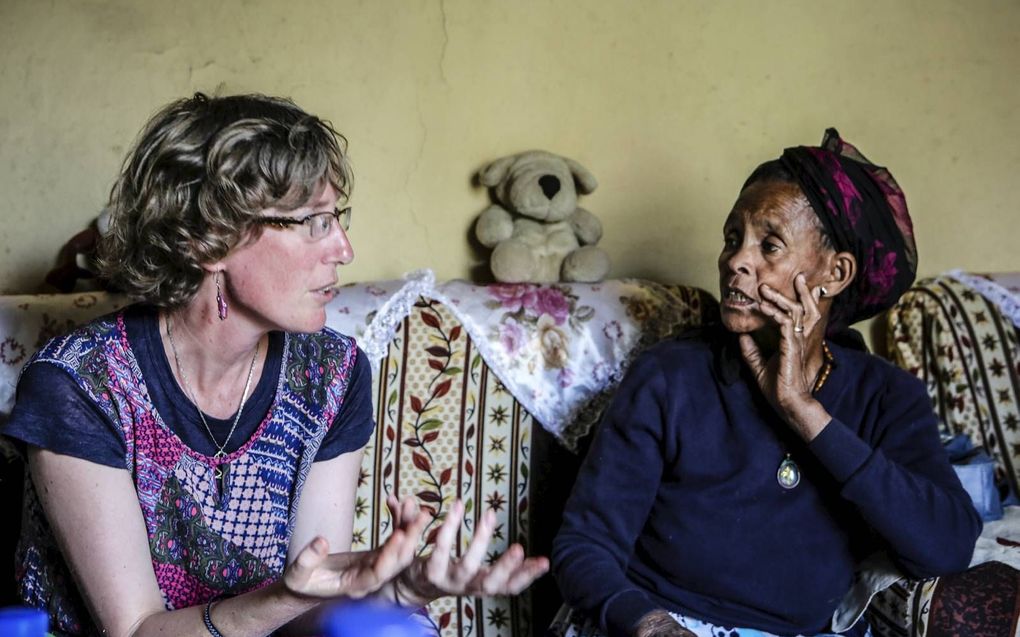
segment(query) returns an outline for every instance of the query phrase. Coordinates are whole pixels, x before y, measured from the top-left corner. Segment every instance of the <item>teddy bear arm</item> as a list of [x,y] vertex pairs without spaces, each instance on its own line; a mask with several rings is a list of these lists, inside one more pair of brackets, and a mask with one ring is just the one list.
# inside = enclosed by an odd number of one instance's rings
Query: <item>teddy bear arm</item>
[[579,241],[583,245],[588,245],[596,243],[601,239],[602,233],[602,225],[599,219],[593,214],[583,208],[577,208],[572,214],[570,218],[570,224]]
[[477,239],[485,246],[491,248],[511,237],[513,232],[513,220],[511,214],[499,205],[492,205],[480,214],[475,227]]

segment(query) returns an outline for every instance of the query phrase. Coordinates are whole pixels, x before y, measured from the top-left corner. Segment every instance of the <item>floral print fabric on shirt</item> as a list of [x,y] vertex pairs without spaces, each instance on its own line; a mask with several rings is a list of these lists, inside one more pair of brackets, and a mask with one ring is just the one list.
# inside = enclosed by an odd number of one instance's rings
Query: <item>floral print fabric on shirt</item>
[[[154,408],[130,346],[122,312],[99,320],[47,344],[28,364],[43,362],[56,365],[68,372],[101,411],[120,426],[126,446],[125,468],[131,472],[146,526],[153,569],[168,610],[193,606],[224,595],[234,595],[264,586],[282,574],[302,487],[320,444],[338,412],[358,353],[353,340],[330,331],[285,337],[284,358],[273,405],[254,435],[228,458],[231,473],[226,493],[219,493],[212,458],[193,452],[170,430]],[[57,630],[74,634],[93,634],[88,618],[57,548],[30,481],[25,502],[29,532],[23,532],[17,555],[20,594],[25,604],[48,609]]]

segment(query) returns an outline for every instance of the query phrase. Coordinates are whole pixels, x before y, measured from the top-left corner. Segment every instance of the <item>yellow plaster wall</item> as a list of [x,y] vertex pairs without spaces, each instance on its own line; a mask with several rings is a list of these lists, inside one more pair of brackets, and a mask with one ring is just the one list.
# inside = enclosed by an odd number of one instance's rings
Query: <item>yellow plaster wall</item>
[[0,0],[0,292],[35,291],[59,246],[98,212],[122,158],[146,117],[167,100],[199,90],[225,93],[255,91],[291,96],[308,109],[329,118],[347,135],[356,172],[355,263],[341,273],[347,281],[398,277],[412,268],[432,267],[440,279],[467,277],[483,256],[474,253],[466,237],[488,197],[470,181],[477,168],[490,158],[529,148],[543,148],[576,157],[596,174],[602,186],[582,202],[603,220],[614,276],[640,276],[699,285],[715,292],[715,264],[722,220],[749,169],[789,145],[818,143],[825,126],[834,125],[872,159],[890,166],[907,192],[917,229],[923,275],[955,267],[988,271],[1019,269],[1016,216],[1020,191],[1020,3],[1004,0],[840,1],[394,0],[224,0],[218,1]]

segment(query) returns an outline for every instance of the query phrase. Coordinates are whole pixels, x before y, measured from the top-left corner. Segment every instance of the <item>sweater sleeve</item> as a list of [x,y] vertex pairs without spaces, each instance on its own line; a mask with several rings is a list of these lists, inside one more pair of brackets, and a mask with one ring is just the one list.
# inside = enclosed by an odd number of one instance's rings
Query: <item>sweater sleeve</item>
[[599,619],[603,628],[611,636],[628,634],[639,618],[658,607],[626,574],[636,540],[650,512],[663,470],[663,457],[677,444],[666,434],[668,422],[665,381],[658,360],[646,354],[633,364],[616,393],[583,463],[563,515],[563,522],[552,548],[552,565],[555,578],[567,603]]
[[876,405],[874,422],[859,428],[860,436],[848,425],[834,418],[810,444],[811,450],[842,485],[842,495],[856,506],[864,519],[886,543],[901,567],[911,576],[921,578],[961,571],[968,566],[981,525],[980,519],[951,466],[938,438],[937,422],[927,393],[919,380],[897,370],[892,370]]

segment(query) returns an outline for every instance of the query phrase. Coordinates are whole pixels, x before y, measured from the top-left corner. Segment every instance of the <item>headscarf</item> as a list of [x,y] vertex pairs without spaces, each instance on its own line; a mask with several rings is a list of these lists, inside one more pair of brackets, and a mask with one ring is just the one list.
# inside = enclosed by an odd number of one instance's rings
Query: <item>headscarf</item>
[[837,251],[848,251],[856,257],[857,277],[837,298],[829,326],[837,329],[871,317],[892,306],[914,281],[917,267],[917,255],[912,226],[903,192],[887,169],[870,162],[852,145],[843,140],[834,128],[828,128],[820,146],[786,148],[779,162],[792,174],[825,228]]

